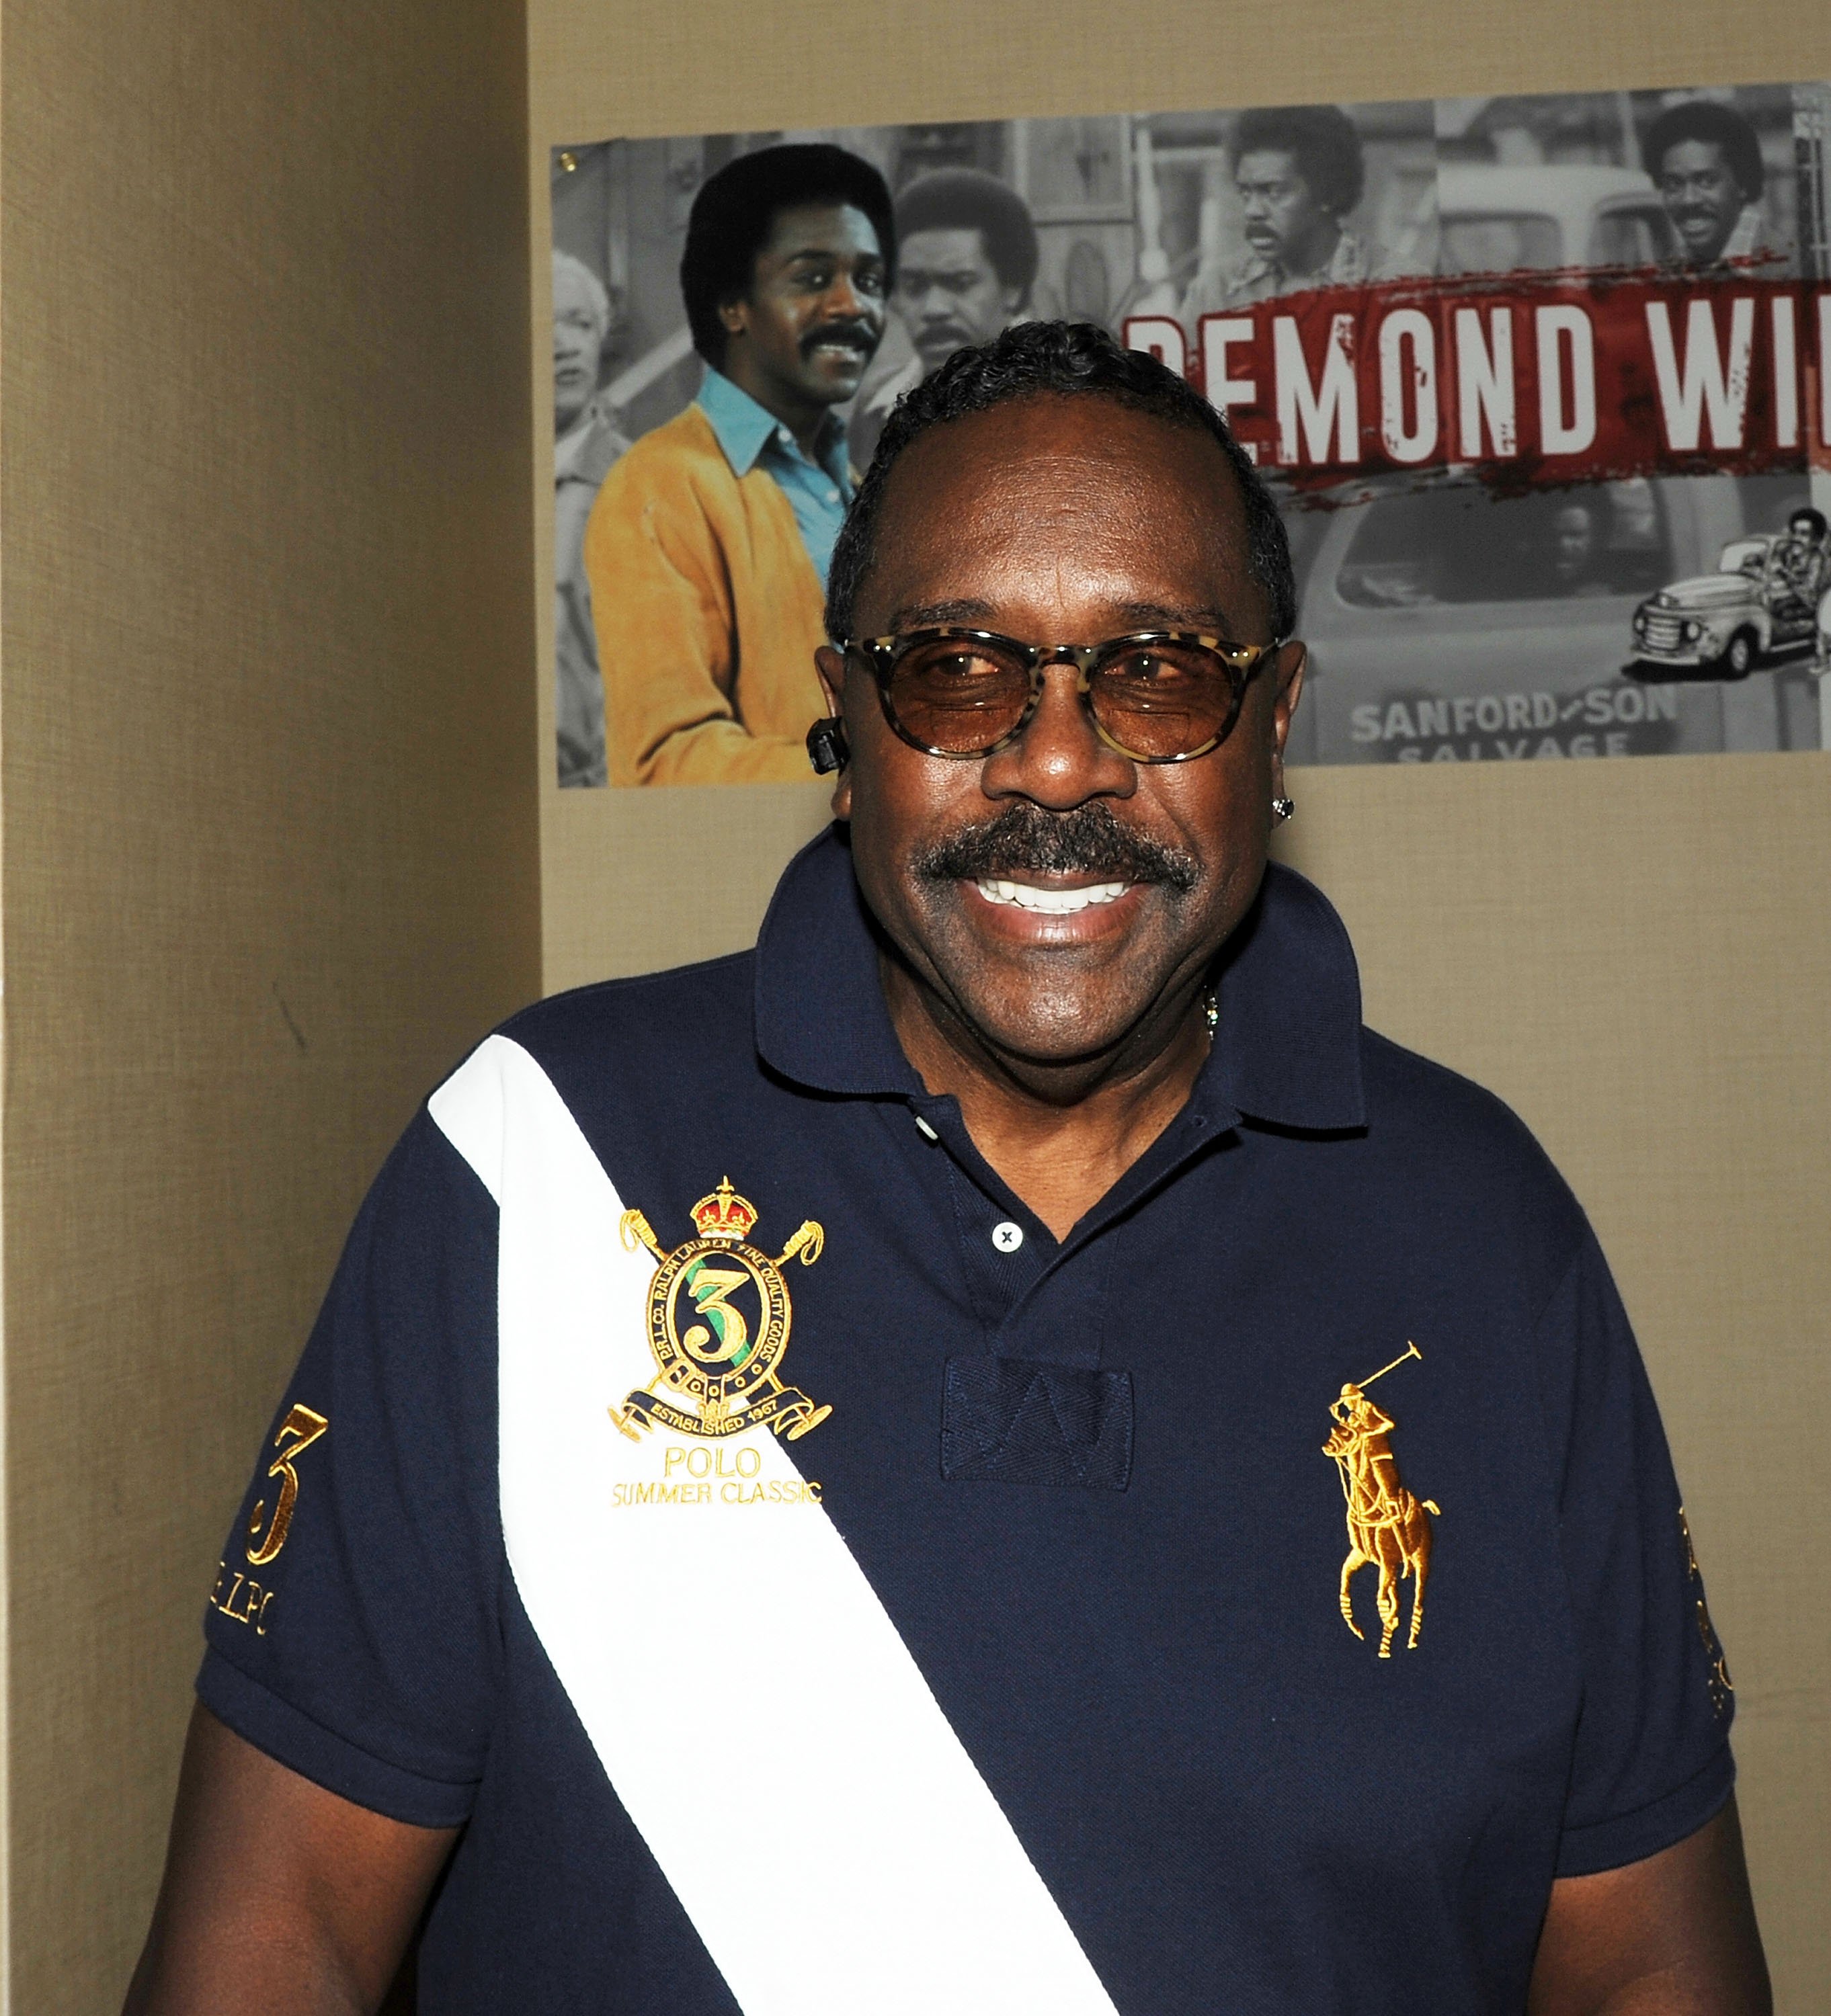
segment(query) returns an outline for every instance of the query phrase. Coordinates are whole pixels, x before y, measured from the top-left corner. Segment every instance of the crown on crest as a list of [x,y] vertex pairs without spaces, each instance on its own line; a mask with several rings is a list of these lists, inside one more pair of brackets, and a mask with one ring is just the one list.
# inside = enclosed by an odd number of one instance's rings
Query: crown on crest
[[692,1215],[701,1237],[734,1240],[744,1240],[760,1215],[751,1201],[734,1193],[728,1177],[724,1177],[715,1191],[702,1198],[693,1208]]

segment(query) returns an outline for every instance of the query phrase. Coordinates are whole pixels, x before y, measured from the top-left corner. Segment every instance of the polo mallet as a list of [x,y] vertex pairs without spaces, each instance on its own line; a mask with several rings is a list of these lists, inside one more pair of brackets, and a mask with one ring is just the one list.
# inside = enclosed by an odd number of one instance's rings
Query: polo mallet
[[1407,1351],[1366,1379],[1357,1384],[1361,1390],[1410,1359],[1415,1359],[1422,1362],[1422,1354],[1414,1341],[1408,1341]]

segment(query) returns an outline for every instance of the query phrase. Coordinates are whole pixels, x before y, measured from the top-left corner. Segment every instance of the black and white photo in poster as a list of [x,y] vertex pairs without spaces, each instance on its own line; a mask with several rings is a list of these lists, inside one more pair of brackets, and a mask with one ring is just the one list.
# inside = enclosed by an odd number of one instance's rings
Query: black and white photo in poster
[[1313,668],[1290,753],[1299,762],[1500,760],[1821,747],[1831,553],[1822,518],[1831,499],[1831,285],[1823,171],[1829,86],[1810,85],[1303,106],[596,142],[553,155],[557,765],[562,786],[803,779],[824,565],[840,517],[895,400],[953,351],[1025,317],[1091,319],[1174,363],[1224,409],[1285,501]]

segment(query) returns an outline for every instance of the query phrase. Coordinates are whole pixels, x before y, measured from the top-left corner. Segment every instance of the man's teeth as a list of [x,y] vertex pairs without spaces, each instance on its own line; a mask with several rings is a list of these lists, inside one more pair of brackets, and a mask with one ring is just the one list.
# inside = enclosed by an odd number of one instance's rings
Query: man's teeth
[[989,902],[1019,906],[1032,911],[1059,915],[1073,914],[1091,905],[1110,903],[1124,895],[1132,885],[1126,881],[1117,881],[1076,888],[1051,888],[1002,879],[982,878],[976,882],[979,894]]

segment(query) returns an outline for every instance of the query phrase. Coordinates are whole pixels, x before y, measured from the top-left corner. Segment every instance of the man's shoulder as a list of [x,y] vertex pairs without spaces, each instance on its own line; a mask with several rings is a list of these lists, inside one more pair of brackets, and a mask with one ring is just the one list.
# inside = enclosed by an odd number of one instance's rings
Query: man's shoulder
[[672,418],[640,436],[621,454],[605,478],[605,492],[634,485],[647,495],[674,486],[700,485],[709,479],[737,484],[708,418],[695,401]]
[[595,487],[600,484],[616,463],[628,452],[633,445],[629,438],[621,432],[606,414],[600,413],[593,422],[570,473],[572,480]]
[[1502,1099],[1472,1080],[1368,1028],[1361,1031],[1362,1068],[1369,1141],[1408,1188],[1429,1192],[1458,1217],[1531,1230],[1561,1251],[1572,1250],[1586,1230],[1586,1219],[1567,1183],[1526,1123]]
[[526,1139],[553,1146],[571,1136],[552,1132],[559,1103],[624,1194],[680,1142],[744,1124],[744,1118],[777,1097],[758,1057],[755,1029],[755,954],[746,952],[693,966],[582,987],[535,1003],[501,1024],[431,1096],[427,1111],[433,1123],[496,1194],[504,1141],[529,1129]]
[[1221,264],[1209,275],[1207,293],[1202,304],[1202,311],[1209,312],[1253,304],[1278,292],[1280,276],[1275,266],[1261,254],[1247,252]]
[[1434,1136],[1466,1140],[1473,1150],[1485,1155],[1528,1163],[1554,1179],[1556,1172],[1535,1137],[1506,1102],[1475,1079],[1365,1026],[1361,1031],[1363,1074],[1370,1125],[1409,1124]]
[[551,1077],[583,1073],[651,1080],[657,1072],[690,1079],[697,1073],[717,1069],[733,1049],[741,1049],[747,1060],[753,1048],[755,952],[748,951],[705,962],[584,985],[545,999],[516,1014],[496,1031],[527,1050]]
[[635,441],[608,470],[590,507],[583,543],[589,568],[636,564],[658,534],[671,551],[705,555],[730,543],[733,527],[743,523],[744,495],[704,412],[695,404]]

